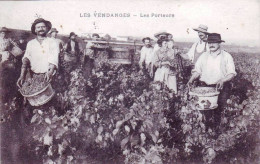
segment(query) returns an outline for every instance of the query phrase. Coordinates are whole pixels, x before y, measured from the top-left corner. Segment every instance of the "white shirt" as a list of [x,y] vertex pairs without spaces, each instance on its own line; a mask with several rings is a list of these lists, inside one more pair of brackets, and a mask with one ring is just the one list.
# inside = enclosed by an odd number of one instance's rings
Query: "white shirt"
[[22,58],[28,58],[30,62],[31,68],[32,71],[36,73],[45,73],[47,72],[49,67],[49,63],[54,64],[57,68],[58,66],[59,46],[58,46],[56,41],[54,39],[50,38],[45,38],[41,45],[40,42],[36,39],[34,39],[28,42],[24,57]]
[[154,56],[153,52],[153,48],[151,47],[147,48],[146,46],[143,46],[141,50],[141,54],[139,63],[141,64],[141,63],[145,62],[146,65],[148,65],[152,62],[153,58],[153,54]]
[[56,42],[57,43],[59,48],[60,48],[60,52],[63,47],[64,45],[64,42],[61,40],[57,38],[53,38]]
[[193,63],[194,61],[195,51],[196,49],[198,53],[202,53],[203,52],[205,48],[205,43],[206,45],[206,51],[209,52],[209,47],[207,43],[200,40],[196,42],[195,42],[190,49],[187,54],[189,58]]
[[228,75],[232,74],[236,75],[235,67],[233,59],[231,55],[227,52],[223,50],[220,50],[213,53],[207,52],[204,53],[200,56],[195,65],[195,72],[199,73],[200,75],[200,80],[208,84],[208,85],[215,84],[221,79],[227,76]]

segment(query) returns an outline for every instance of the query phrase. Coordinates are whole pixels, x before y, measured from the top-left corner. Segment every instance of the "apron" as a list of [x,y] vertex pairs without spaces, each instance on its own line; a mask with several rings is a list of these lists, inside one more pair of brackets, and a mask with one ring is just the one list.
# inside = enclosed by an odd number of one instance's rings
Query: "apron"
[[168,76],[169,72],[169,68],[162,66],[161,68],[157,68],[156,72],[155,73],[154,81],[156,81],[165,82]]

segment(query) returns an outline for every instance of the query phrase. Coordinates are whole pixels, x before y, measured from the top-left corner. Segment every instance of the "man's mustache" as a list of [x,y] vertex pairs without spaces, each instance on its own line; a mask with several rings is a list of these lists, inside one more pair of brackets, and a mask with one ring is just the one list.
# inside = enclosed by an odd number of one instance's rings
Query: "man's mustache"
[[216,48],[214,46],[210,46],[209,48]]
[[43,30],[39,30],[41,31],[37,31],[40,32],[46,32]]

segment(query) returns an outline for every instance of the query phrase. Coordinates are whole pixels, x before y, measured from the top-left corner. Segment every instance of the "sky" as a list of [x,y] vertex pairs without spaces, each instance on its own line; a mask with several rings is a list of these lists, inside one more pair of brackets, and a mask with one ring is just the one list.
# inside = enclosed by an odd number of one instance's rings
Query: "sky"
[[[75,32],[80,36],[84,33],[107,33],[113,36],[148,36],[153,37],[154,33],[161,31],[166,31],[172,33],[175,41],[193,41],[198,38],[197,33],[191,29],[196,28],[200,24],[206,24],[209,28],[209,32],[221,33],[222,39],[229,43],[235,43],[249,45],[260,45],[260,0],[237,0],[233,1],[229,0],[151,0],[128,0],[124,1],[114,0],[86,0],[84,1],[0,1],[0,26],[18,29],[30,30],[32,22],[39,16],[52,22],[53,26],[57,28],[60,33],[68,35],[71,31]],[[131,17],[121,17],[113,18],[109,17],[101,18],[94,17],[94,13],[130,13]],[[174,14],[174,17],[163,18],[147,17],[140,17],[140,14],[153,14],[151,13],[164,14]],[[84,13],[90,13],[92,17],[79,17]]]

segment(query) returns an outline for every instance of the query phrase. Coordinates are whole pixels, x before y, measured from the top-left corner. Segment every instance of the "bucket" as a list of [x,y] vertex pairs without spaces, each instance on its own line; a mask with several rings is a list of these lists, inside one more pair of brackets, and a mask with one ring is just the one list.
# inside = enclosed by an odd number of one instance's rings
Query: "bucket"
[[218,97],[220,93],[221,92],[217,91],[214,87],[197,87],[195,88],[194,88],[189,91],[189,95],[192,97],[195,97],[195,102],[198,107],[198,110],[209,110],[216,109],[218,106]]
[[29,102],[32,106],[39,106],[44,104],[50,101],[55,94],[55,92],[52,87],[51,84],[49,84],[41,90],[35,93],[30,95],[27,95],[23,94],[20,90],[20,92]]

